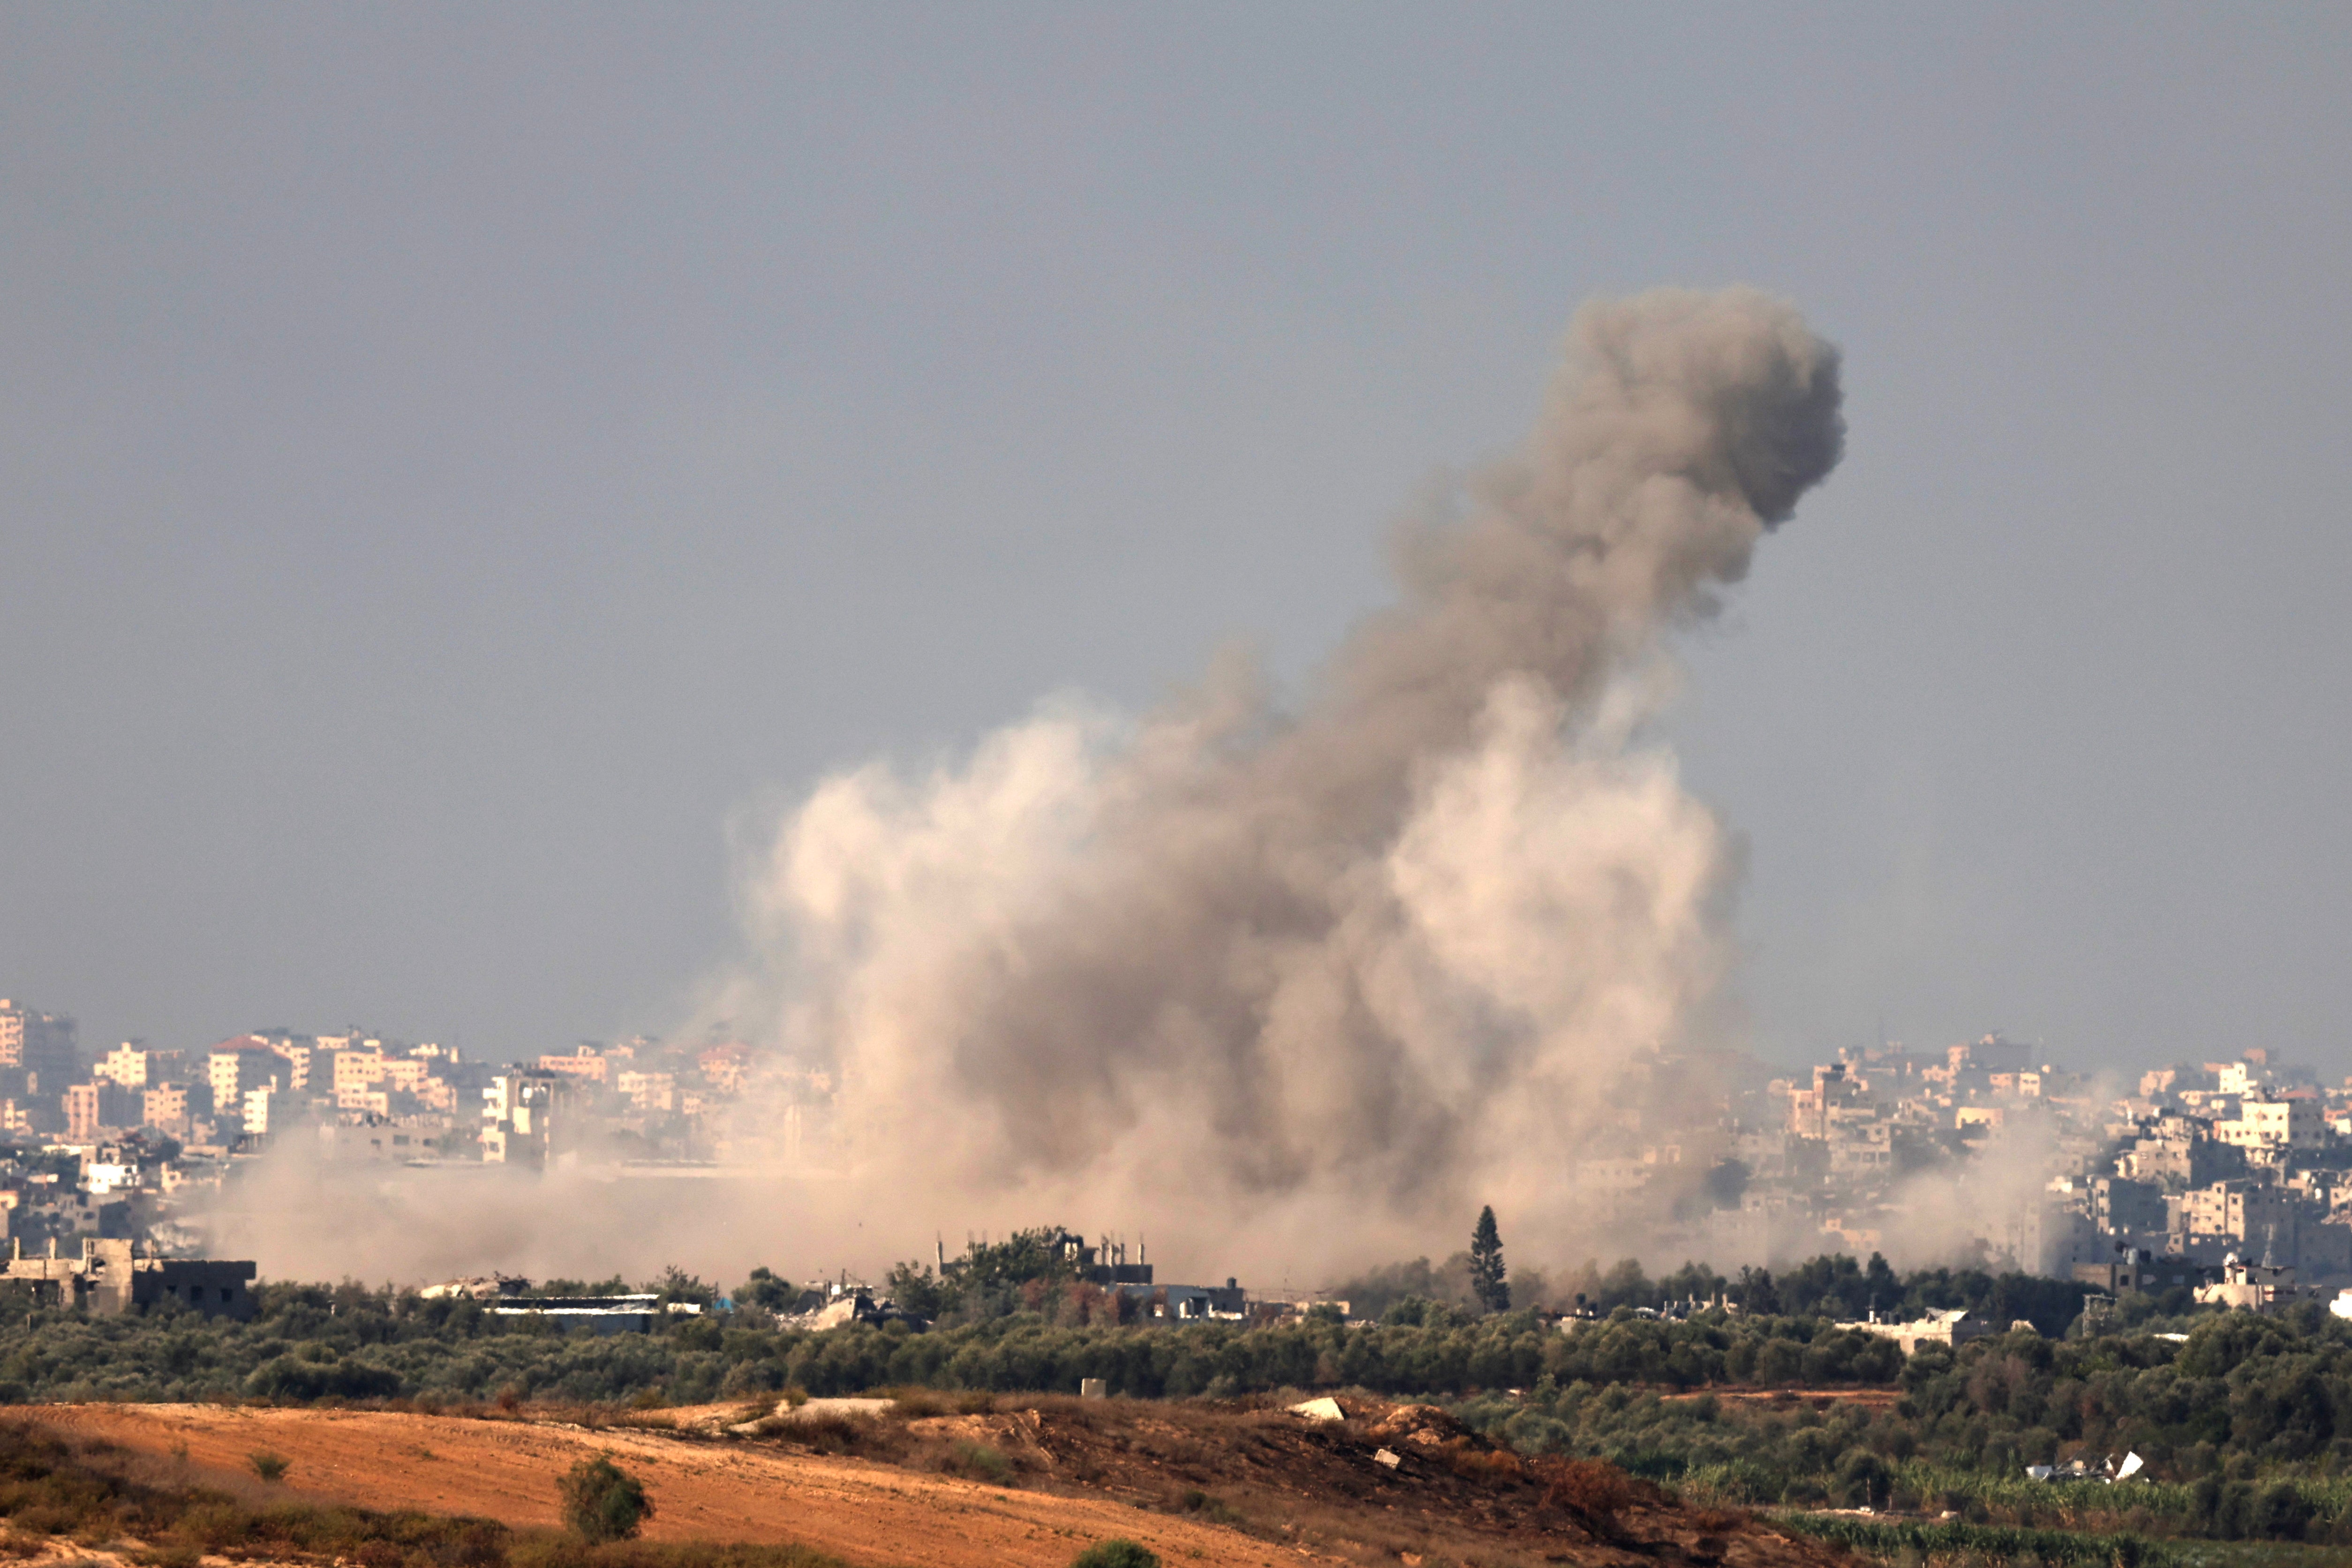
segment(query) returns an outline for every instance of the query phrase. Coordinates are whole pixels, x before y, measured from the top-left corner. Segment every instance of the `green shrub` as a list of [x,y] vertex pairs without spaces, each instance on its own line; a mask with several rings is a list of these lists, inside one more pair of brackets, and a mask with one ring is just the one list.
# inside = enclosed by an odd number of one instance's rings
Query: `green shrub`
[[569,1528],[589,1542],[606,1542],[634,1538],[644,1521],[654,1515],[654,1507],[641,1482],[622,1470],[607,1457],[601,1455],[580,1462],[559,1482],[562,1516]]
[[1851,1508],[1885,1508],[1892,1489],[1892,1474],[1885,1460],[1866,1448],[1856,1447],[1847,1452],[1837,1465],[1837,1495],[1841,1505]]
[[1004,1485],[1011,1479],[1012,1467],[1003,1454],[994,1447],[972,1441],[962,1441],[955,1444],[950,1452],[947,1468],[955,1472],[989,1484]]
[[1161,1559],[1138,1542],[1122,1538],[1113,1538],[1097,1542],[1079,1553],[1072,1562],[1069,1568],[1160,1568]]

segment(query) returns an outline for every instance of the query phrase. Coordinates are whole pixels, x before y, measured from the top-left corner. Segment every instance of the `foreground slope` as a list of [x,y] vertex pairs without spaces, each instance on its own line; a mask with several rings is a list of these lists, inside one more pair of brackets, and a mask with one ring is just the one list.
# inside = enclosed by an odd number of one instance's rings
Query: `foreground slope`
[[745,1425],[741,1411],[669,1413],[675,1430],[376,1411],[183,1405],[48,1405],[25,1413],[58,1432],[103,1439],[189,1469],[192,1479],[244,1478],[250,1454],[269,1449],[292,1459],[287,1490],[374,1509],[477,1515],[523,1527],[556,1524],[555,1479],[587,1454],[607,1453],[645,1480],[659,1510],[646,1533],[656,1540],[797,1542],[863,1564],[1063,1566],[1087,1543],[1118,1535],[1144,1542],[1171,1563],[1387,1563],[1470,1557],[1490,1563],[1722,1563],[1727,1568],[1790,1568],[1839,1561],[1843,1554],[1732,1515],[1699,1515],[1597,1466],[1571,1473],[1536,1471],[1468,1436],[1432,1412],[1358,1405],[1346,1422],[1309,1423],[1277,1410],[1039,1399],[1012,1409],[859,1419],[826,1414]]

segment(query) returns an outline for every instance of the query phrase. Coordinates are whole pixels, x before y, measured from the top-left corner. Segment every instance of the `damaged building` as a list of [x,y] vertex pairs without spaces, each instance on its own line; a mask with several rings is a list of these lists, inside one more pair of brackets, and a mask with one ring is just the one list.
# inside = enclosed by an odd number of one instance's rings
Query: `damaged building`
[[12,1242],[6,1279],[32,1285],[44,1306],[80,1307],[95,1315],[115,1315],[154,1308],[167,1302],[210,1316],[248,1321],[256,1307],[248,1285],[258,1272],[254,1261],[163,1258],[146,1254],[131,1240],[84,1238],[79,1256],[61,1256],[53,1238],[45,1255],[26,1258],[21,1242]]
[[1153,1321],[1187,1322],[1217,1321],[1240,1321],[1247,1315],[1246,1291],[1231,1277],[1223,1287],[1137,1284],[1113,1286],[1113,1293],[1137,1301],[1139,1318]]

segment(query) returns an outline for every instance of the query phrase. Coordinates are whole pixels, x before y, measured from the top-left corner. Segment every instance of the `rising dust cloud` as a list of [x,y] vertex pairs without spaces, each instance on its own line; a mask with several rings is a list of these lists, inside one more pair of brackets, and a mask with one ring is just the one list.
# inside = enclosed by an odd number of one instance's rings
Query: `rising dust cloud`
[[[1356,628],[1302,696],[1285,702],[1245,658],[1225,658],[1183,698],[1136,720],[1058,702],[990,736],[955,766],[911,778],[877,763],[826,779],[782,822],[740,889],[753,959],[719,988],[710,1012],[807,1063],[831,1066],[842,1088],[835,1176],[704,1188],[672,1223],[667,1192],[599,1210],[597,1188],[479,1190],[479,1243],[461,1226],[424,1254],[368,1241],[362,1273],[512,1267],[554,1226],[622,1268],[880,1266],[975,1229],[1056,1221],[1149,1237],[1166,1279],[1243,1274],[1305,1288],[1345,1264],[1459,1247],[1479,1203],[1493,1202],[1527,1261],[1639,1250],[1632,1236],[1594,1237],[1574,1163],[1629,1150],[1627,1128],[1681,1108],[1641,1104],[1646,1054],[1722,1045],[1737,849],[1651,731],[1675,686],[1667,635],[1711,615],[1759,542],[1838,462],[1843,439],[1838,355],[1784,302],[1741,288],[1592,303],[1575,317],[1564,363],[1524,445],[1396,542],[1397,604]],[[309,1225],[310,1235],[256,1241],[352,1248]]]
[[1843,442],[1837,353],[1779,300],[1737,289],[1656,292],[1583,310],[1540,417],[1517,455],[1478,477],[1452,517],[1410,530],[1396,549],[1402,602],[1353,632],[1296,710],[1277,706],[1253,668],[1222,665],[1191,696],[1134,723],[1054,709],[992,735],[961,768],[910,781],[877,764],[827,780],[783,825],[749,890],[766,994],[730,998],[748,1014],[768,1002],[785,1048],[839,1068],[851,1163],[898,1165],[912,1192],[956,1194],[949,1224],[1022,1206],[985,1194],[1034,1193],[1034,1213],[1082,1203],[1088,1218],[1231,1250],[1253,1234],[1321,1251],[1383,1231],[1451,1240],[1483,1200],[1516,1214],[1522,1239],[1575,1219],[1567,1165],[1612,1122],[1619,1075],[1644,1047],[1685,1046],[1711,1019],[1730,955],[1725,914],[1736,862],[1720,824],[1680,785],[1672,754],[1639,738],[1673,687],[1663,634],[1709,614],[1760,540],[1838,460]]

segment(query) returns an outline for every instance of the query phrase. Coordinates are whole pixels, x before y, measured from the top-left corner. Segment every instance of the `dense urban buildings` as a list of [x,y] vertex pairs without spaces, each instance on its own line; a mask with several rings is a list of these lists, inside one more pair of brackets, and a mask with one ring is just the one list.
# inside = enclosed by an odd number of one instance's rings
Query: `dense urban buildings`
[[[1748,1058],[1649,1058],[1618,1090],[1624,1110],[1614,1142],[1562,1167],[1591,1211],[1622,1221],[1622,1250],[1731,1265],[1838,1251],[1917,1262],[1973,1258],[2121,1290],[2183,1285],[2258,1294],[2264,1279],[2352,1285],[2352,1090],[2252,1047],[2217,1060],[2162,1066],[2121,1083],[2070,1070],[2042,1048],[1992,1036],[1926,1052],[1884,1042],[1785,1076]],[[70,1017],[0,1000],[0,1201],[20,1260],[74,1277],[87,1243],[140,1242],[148,1256],[183,1255],[201,1243],[187,1216],[241,1163],[285,1151],[324,1161],[409,1163],[693,1165],[819,1171],[840,1162],[830,1074],[732,1039],[597,1041],[504,1065],[471,1062],[443,1044],[401,1042],[357,1029],[315,1035],[269,1028],[187,1050],[130,1041],[86,1053]]]
[[[2120,1083],[2070,1071],[2036,1047],[1990,1036],[1927,1053],[1893,1044],[1843,1051],[1802,1078],[1772,1078],[1727,1094],[1711,1184],[1723,1201],[1691,1229],[1715,1256],[1785,1258],[1822,1251],[1916,1253],[1922,1237],[1948,1251],[1957,1233],[1988,1260],[2119,1289],[2222,1284],[2226,1266],[2276,1268],[2305,1286],[2352,1283],[2352,1088],[2323,1086],[2310,1068],[2276,1062],[2259,1047],[2221,1060],[2168,1065]],[[1644,1146],[1641,1157],[1654,1167],[1682,1161],[1692,1143]]]

